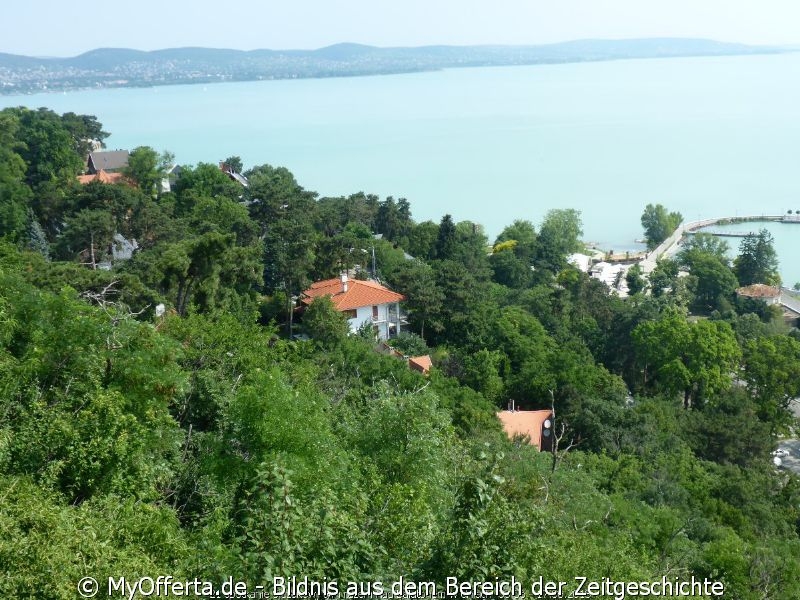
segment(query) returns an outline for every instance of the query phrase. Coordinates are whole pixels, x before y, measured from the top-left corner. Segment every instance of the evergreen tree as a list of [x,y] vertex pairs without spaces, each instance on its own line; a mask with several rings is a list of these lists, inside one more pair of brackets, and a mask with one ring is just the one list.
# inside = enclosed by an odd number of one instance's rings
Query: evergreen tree
[[26,244],[27,248],[42,255],[45,259],[49,259],[50,255],[50,247],[43,229],[39,223],[32,209],[29,208],[27,212]]
[[436,258],[440,260],[447,260],[452,259],[456,243],[456,227],[450,214],[446,214],[440,221],[436,245]]
[[771,232],[762,228],[758,233],[747,235],[740,244],[740,253],[734,261],[734,270],[740,285],[744,286],[759,283],[771,285],[780,285],[780,277],[778,273],[778,261]]

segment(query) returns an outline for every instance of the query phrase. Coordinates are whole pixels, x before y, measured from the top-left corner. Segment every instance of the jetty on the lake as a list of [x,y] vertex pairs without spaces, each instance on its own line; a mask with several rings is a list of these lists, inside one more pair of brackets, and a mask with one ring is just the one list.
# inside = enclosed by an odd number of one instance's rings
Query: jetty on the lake
[[[719,237],[734,237],[741,238],[756,234],[758,232],[750,231],[738,231],[718,230],[714,230],[704,229],[701,233],[707,233],[714,236]],[[686,231],[684,235],[694,235],[701,232],[701,231]]]
[[[788,214],[778,217],[772,216],[750,217],[732,217],[719,219],[717,224],[721,225],[733,223],[757,221],[771,221],[787,223],[800,223],[800,215]],[[738,231],[719,229],[708,229],[704,226],[695,229],[688,226],[684,232],[685,235],[693,235],[701,232],[710,234],[717,237],[735,237],[742,238],[751,235],[757,235],[757,231]]]
[[[638,264],[643,274],[648,275],[656,268],[658,260],[663,257],[673,257],[679,250],[680,244],[684,237],[702,232],[721,237],[745,237],[749,235],[756,235],[757,231],[737,230],[710,230],[709,227],[742,223],[767,221],[800,224],[800,210],[797,214],[740,216],[706,219],[680,224],[676,230],[656,248],[649,252],[602,253],[594,246],[594,255],[584,254],[574,254],[569,256],[568,261],[582,271],[605,283],[622,297],[627,297],[626,273],[634,264]],[[800,296],[788,290],[782,290],[780,296],[780,304],[793,320],[800,320]]]
[[[788,223],[800,223],[800,214],[784,214],[782,215],[759,215],[724,217],[701,220],[682,224],[666,239],[656,248],[650,252],[639,263],[645,273],[650,273],[655,267],[658,260],[665,256],[670,257],[678,252],[680,242],[685,235],[693,235],[709,227],[732,224],[769,221]],[[743,237],[758,232],[733,231],[723,231],[706,231],[716,236]]]

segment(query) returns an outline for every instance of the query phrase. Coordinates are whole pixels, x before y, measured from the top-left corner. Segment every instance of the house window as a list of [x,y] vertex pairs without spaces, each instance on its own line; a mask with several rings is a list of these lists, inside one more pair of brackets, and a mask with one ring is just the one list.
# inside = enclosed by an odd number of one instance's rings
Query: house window
[[372,318],[375,320],[377,320],[379,315],[378,310],[378,306],[373,306],[372,309]]
[[347,319],[355,319],[357,316],[357,310],[355,309],[350,309],[352,310],[347,310],[343,311],[343,312]]

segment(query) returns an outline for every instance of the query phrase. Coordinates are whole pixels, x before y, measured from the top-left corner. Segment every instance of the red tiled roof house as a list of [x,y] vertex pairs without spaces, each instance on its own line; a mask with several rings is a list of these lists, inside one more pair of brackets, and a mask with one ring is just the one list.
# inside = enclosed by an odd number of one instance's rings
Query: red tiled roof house
[[411,357],[408,360],[408,364],[411,369],[419,372],[425,375],[428,374],[432,366],[432,361],[429,355],[421,355],[423,356]]
[[526,436],[531,444],[541,451],[551,451],[553,446],[553,412],[549,410],[538,410],[532,411],[510,410],[499,411],[497,415],[508,437],[512,439],[518,436]]
[[345,273],[340,277],[313,283],[302,295],[301,302],[306,305],[310,305],[316,297],[329,295],[336,309],[346,314],[351,332],[356,332],[366,323],[371,325],[377,338],[385,340],[400,334],[400,315],[399,302],[405,299],[401,294],[392,291],[374,281],[350,279]]
[[779,287],[757,283],[747,286],[738,288],[736,291],[737,296],[759,300],[769,305],[780,304],[781,291]]

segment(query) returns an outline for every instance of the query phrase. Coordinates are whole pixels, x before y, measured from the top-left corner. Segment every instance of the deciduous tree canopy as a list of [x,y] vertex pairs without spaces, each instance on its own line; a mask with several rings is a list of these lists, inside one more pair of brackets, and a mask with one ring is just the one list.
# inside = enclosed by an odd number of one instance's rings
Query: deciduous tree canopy
[[641,222],[647,243],[648,249],[654,249],[662,242],[668,238],[682,222],[682,217],[680,213],[676,212],[669,212],[662,204],[648,204],[645,209],[641,217]]

